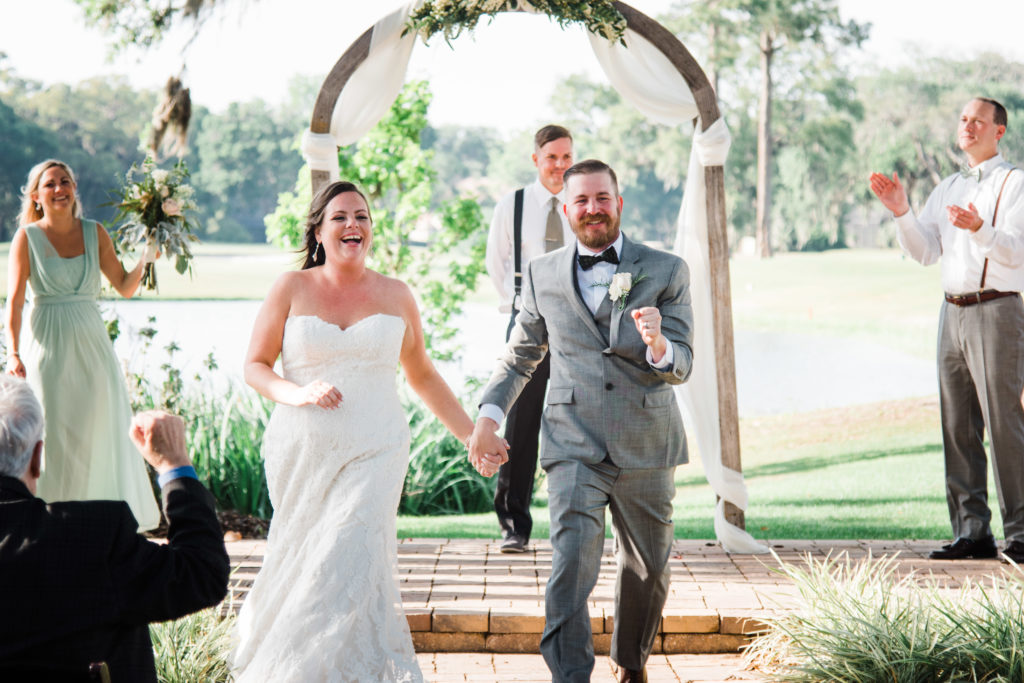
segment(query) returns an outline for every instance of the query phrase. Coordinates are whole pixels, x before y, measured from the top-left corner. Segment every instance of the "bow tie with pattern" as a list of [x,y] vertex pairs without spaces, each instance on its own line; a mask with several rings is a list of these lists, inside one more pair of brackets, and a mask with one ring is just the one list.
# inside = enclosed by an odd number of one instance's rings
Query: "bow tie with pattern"
[[613,264],[619,264],[619,259],[614,247],[610,247],[600,254],[594,255],[577,254],[580,266],[583,270],[590,270],[596,263],[604,261]]
[[981,170],[980,165],[974,167],[962,166],[959,171],[961,176],[966,179],[970,179],[973,178],[976,182],[980,182],[981,176]]

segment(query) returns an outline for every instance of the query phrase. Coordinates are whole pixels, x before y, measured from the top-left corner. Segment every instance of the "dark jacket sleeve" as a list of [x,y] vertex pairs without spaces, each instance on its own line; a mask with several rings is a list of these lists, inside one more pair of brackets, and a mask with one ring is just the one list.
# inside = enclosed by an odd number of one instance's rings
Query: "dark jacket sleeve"
[[134,519],[130,517],[122,526],[113,547],[114,556],[111,562],[112,581],[123,620],[129,623],[145,623],[177,618],[220,602],[226,594],[229,570],[229,562],[216,514],[212,495],[194,478],[178,478],[163,487],[163,508],[169,524],[168,543],[164,545],[151,542],[138,535]]

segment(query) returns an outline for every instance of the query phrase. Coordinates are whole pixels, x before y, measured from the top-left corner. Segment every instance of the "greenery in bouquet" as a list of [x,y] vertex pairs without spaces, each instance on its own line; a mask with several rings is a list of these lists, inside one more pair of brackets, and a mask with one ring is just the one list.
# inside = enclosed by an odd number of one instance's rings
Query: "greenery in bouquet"
[[406,30],[418,33],[425,41],[438,32],[443,33],[447,42],[456,38],[466,29],[472,31],[483,16],[493,17],[500,12],[522,10],[532,10],[549,16],[562,27],[575,23],[581,24],[590,32],[604,37],[610,41],[622,40],[627,24],[626,20],[610,0],[595,0],[591,2],[579,2],[575,0],[427,0],[411,13]]
[[[169,259],[174,259],[176,271],[180,274],[191,271],[192,252],[190,244],[199,240],[194,234],[196,225],[190,214],[195,208],[193,188],[187,183],[189,172],[184,162],[180,161],[170,170],[157,168],[153,157],[147,156],[140,167],[133,164],[126,175],[125,185],[118,192],[120,199],[114,202],[117,212],[113,223],[118,224],[115,241],[119,251],[133,252],[137,248],[153,245]],[[154,263],[147,263],[141,284],[150,291],[158,288]]]

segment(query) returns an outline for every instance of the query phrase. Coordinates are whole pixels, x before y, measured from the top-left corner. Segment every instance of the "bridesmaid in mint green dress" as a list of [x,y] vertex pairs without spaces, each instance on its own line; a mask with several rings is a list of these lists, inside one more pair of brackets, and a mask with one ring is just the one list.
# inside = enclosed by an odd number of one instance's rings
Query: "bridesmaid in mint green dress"
[[[43,468],[36,495],[47,501],[110,499],[127,501],[142,531],[157,527],[160,515],[142,457],[128,438],[131,410],[121,369],[97,306],[101,271],[121,296],[132,297],[141,280],[144,264],[156,257],[150,249],[131,272],[126,272],[118,259],[110,236],[97,222],[82,219],[73,173],[65,163],[50,159],[33,168],[24,190],[21,224],[11,243],[6,321],[8,373],[25,377],[43,404],[46,423]],[[30,333],[21,344],[22,311],[26,297],[26,283],[31,285],[33,305],[30,318]]]

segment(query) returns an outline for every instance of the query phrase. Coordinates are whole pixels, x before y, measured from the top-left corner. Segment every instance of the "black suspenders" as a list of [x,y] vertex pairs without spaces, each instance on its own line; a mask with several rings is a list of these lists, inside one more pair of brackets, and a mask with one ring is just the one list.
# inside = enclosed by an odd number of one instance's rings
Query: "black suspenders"
[[512,308],[517,311],[521,292],[522,274],[521,244],[522,242],[522,221],[524,192],[524,188],[521,188],[516,191],[514,198],[514,222],[513,226],[514,248],[514,295],[512,301]]

